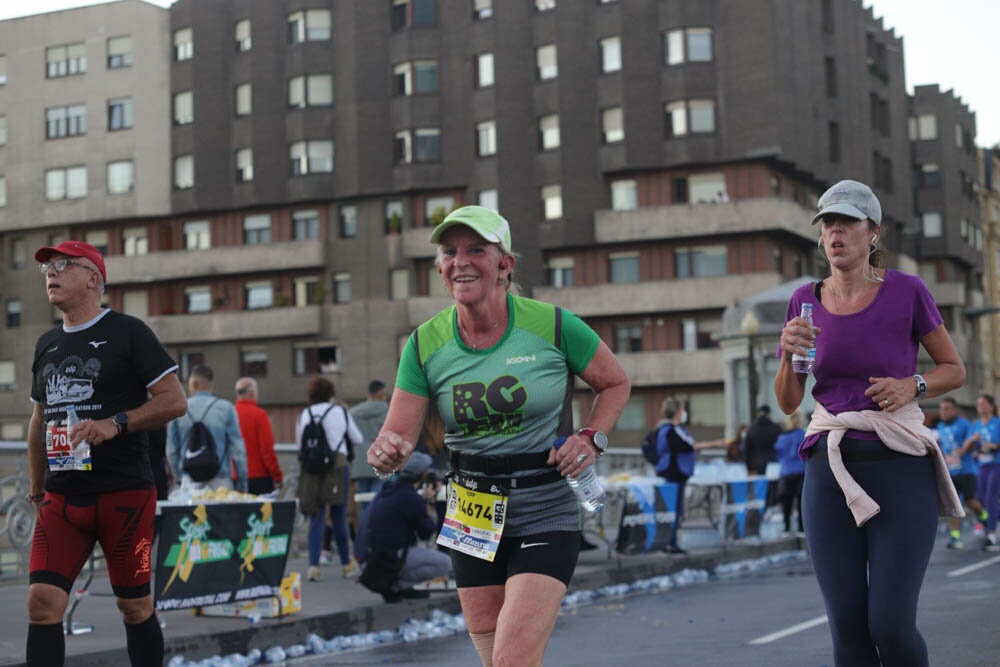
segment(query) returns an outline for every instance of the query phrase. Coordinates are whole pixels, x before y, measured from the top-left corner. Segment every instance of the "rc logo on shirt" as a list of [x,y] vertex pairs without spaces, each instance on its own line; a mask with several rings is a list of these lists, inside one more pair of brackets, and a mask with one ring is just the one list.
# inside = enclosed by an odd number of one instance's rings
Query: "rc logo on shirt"
[[94,394],[94,383],[100,377],[101,363],[98,358],[90,358],[85,362],[78,356],[72,355],[67,357],[57,366],[51,363],[44,365],[41,374],[45,385],[46,403],[51,406],[66,403],[78,403],[90,399]]
[[524,407],[527,401],[527,391],[517,377],[506,375],[495,379],[488,384],[478,382],[460,383],[452,386],[453,413],[456,422],[470,435],[476,436],[491,435],[515,435],[523,431]]

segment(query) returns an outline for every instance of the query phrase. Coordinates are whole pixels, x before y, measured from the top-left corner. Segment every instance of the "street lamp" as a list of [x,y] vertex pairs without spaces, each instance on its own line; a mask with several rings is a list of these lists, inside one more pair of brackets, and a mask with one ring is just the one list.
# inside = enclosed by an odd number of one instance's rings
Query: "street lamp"
[[760,323],[752,308],[749,307],[740,324],[741,331],[747,338],[748,380],[748,424],[753,422],[756,406],[756,401],[758,390],[758,378],[756,368],[754,352],[754,337],[759,333]]

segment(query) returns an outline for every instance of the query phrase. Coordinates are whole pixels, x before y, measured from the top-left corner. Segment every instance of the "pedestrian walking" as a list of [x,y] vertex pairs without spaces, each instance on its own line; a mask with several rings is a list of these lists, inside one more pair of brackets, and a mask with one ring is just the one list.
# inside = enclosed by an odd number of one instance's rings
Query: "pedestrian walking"
[[805,419],[801,410],[794,410],[784,422],[785,429],[776,441],[774,446],[780,466],[777,487],[777,495],[781,504],[784,524],[784,532],[791,533],[793,508],[797,511],[797,526],[800,533],[804,532],[801,501],[805,469],[805,463],[799,455],[799,450],[805,436],[803,426]]

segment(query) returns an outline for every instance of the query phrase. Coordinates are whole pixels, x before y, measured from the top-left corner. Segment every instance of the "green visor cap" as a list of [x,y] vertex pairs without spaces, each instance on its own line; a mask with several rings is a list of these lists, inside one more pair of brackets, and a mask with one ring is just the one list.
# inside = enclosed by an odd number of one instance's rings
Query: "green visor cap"
[[508,222],[495,211],[480,206],[470,205],[455,210],[434,228],[431,237],[431,243],[439,243],[441,237],[446,230],[457,225],[465,225],[473,230],[486,241],[499,244],[503,252],[511,252],[511,236]]

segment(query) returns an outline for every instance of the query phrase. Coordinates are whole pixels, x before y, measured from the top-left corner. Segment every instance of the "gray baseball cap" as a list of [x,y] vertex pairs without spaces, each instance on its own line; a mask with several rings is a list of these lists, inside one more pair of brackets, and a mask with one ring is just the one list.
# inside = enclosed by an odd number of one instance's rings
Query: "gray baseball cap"
[[822,216],[829,214],[838,214],[857,219],[869,219],[877,225],[881,224],[882,214],[880,203],[871,189],[867,185],[851,180],[842,180],[827,190],[818,201],[818,207],[819,211],[812,220],[812,224],[817,223]]

